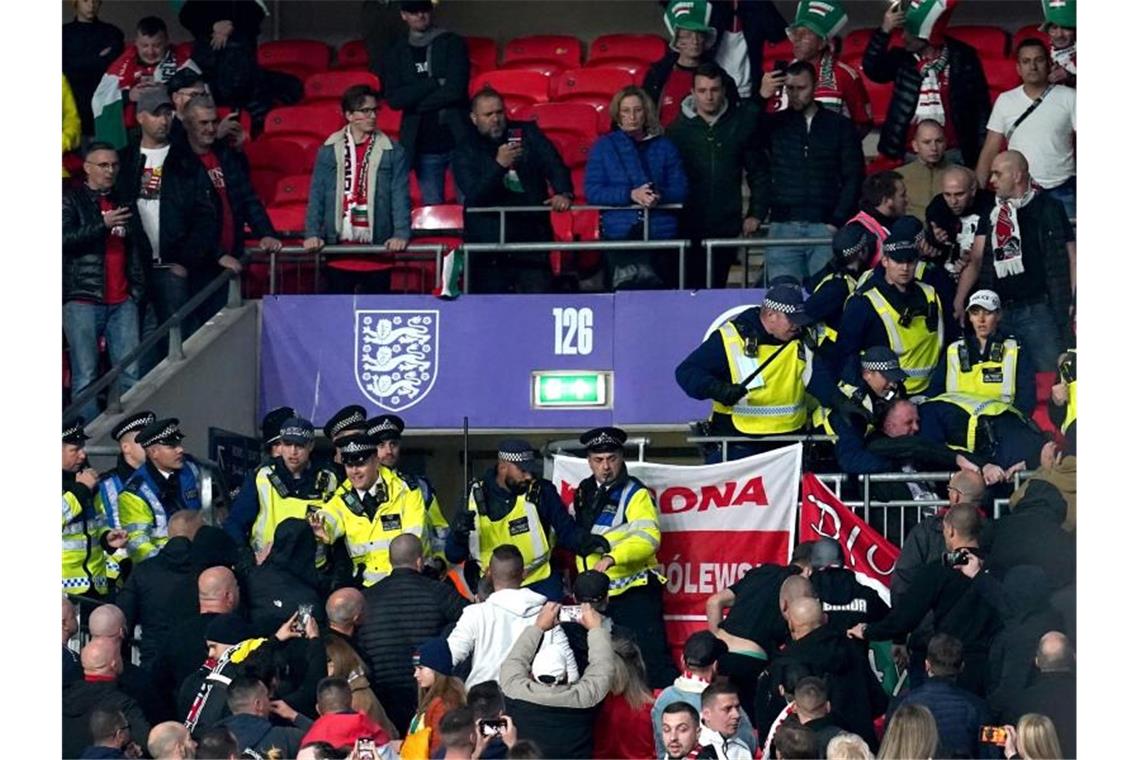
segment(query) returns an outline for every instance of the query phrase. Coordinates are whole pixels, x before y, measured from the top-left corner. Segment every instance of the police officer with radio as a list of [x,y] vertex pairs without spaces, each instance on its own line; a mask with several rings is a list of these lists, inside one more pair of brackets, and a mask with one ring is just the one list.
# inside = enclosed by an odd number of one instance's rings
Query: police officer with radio
[[[100,475],[95,497],[97,508],[105,515],[109,527],[118,528],[122,525],[119,515],[119,497],[127,481],[146,460],[145,453],[136,440],[138,432],[156,419],[155,412],[144,410],[128,416],[119,422],[111,431],[111,437],[118,443],[120,451],[115,468]],[[107,557],[106,564],[108,581],[112,582],[129,574],[130,564],[127,551],[124,546]]]
[[872,346],[861,353],[858,374],[840,382],[831,407],[819,407],[813,414],[813,425],[824,433],[838,436],[836,447],[837,455],[850,463],[864,452],[862,445],[867,434],[872,431],[882,417],[891,401],[906,396],[905,385],[906,373],[901,369],[897,355],[885,346]]
[[[989,644],[1001,627],[1001,617],[979,587],[975,576],[970,576],[964,571],[972,556],[984,559],[980,544],[982,519],[973,505],[959,505],[950,509],[943,518],[943,535],[946,552],[941,558],[920,568],[907,592],[894,600],[890,613],[878,622],[857,624],[848,630],[848,636],[869,641],[895,640],[899,644],[905,636],[915,630],[928,612],[933,614],[933,633],[945,633],[960,639],[963,645],[964,667],[957,684],[983,697]],[[923,661],[914,654],[924,654],[926,641],[915,641],[913,636],[908,646],[912,651],[912,663]],[[922,681],[924,674],[911,672],[911,685]],[[970,569],[977,570],[976,561]]]
[[575,496],[575,519],[579,527],[605,540],[609,548],[594,548],[576,561],[579,571],[594,570],[605,573],[610,580],[608,614],[616,626],[624,626],[633,632],[644,659],[651,689],[667,688],[679,674],[668,652],[665,635],[662,600],[664,579],[659,573],[656,555],[661,539],[658,511],[654,496],[642,482],[628,473],[624,459],[625,431],[615,427],[601,427],[586,432],[579,439],[585,448],[592,475],[579,483]]
[[1036,402],[1036,386],[1032,358],[1028,356],[1029,348],[1017,338],[1001,328],[1001,299],[993,290],[978,290],[969,298],[967,309],[967,327],[962,338],[948,345],[934,373],[928,393],[931,397],[947,392],[965,393],[983,398],[995,399],[1011,404],[1026,417],[1032,415]]
[[835,345],[845,304],[850,296],[855,293],[861,276],[868,271],[868,265],[878,245],[878,238],[869,230],[861,224],[847,224],[834,235],[832,242],[833,257],[826,267],[808,279],[807,288],[811,294],[805,305],[805,310],[812,321],[820,351],[826,355],[834,353],[834,349],[828,350],[828,344]]
[[442,512],[436,492],[426,476],[408,473],[398,468],[402,447],[402,434],[405,429],[405,423],[398,415],[386,414],[366,421],[366,433],[377,441],[377,447],[380,464],[396,471],[409,487],[420,490],[427,508],[426,541],[430,546],[431,558],[425,566],[425,570],[439,578],[447,570],[444,559],[446,542],[451,529]]
[[313,464],[311,458],[315,437],[313,425],[308,420],[294,416],[281,421],[274,445],[277,455],[267,463],[258,468],[234,501],[223,527],[239,546],[248,544],[255,553],[263,553],[272,541],[277,527],[286,518],[305,518],[311,509],[328,501],[338,485],[335,472],[331,468]]
[[910,216],[897,221],[883,245],[882,266],[875,268],[865,282],[847,302],[841,319],[836,348],[836,353],[844,374],[858,365],[859,351],[874,346],[887,345],[899,356],[901,368],[908,374],[905,384],[908,395],[925,393],[948,336],[955,334],[956,326],[934,286],[918,281],[915,276],[919,254],[917,243],[922,233],[922,223]]
[[[792,433],[803,429],[808,421],[808,393],[826,405],[837,387],[831,370],[801,337],[801,329],[812,321],[805,310],[802,291],[798,285],[780,284],[768,289],[761,304],[748,309],[721,326],[679,364],[675,371],[676,381],[690,398],[713,401],[709,431],[711,435],[756,436]],[[729,459],[736,459],[764,450],[763,445],[734,443],[729,448]],[[721,461],[720,447],[707,453],[706,462]]]
[[553,573],[550,560],[553,547],[560,546],[582,556],[610,551],[610,543],[605,539],[576,524],[563,504],[553,483],[541,477],[541,463],[530,444],[522,439],[507,439],[499,442],[498,462],[470,485],[466,507],[456,514],[455,523],[447,542],[446,556],[448,561],[456,563],[474,560],[484,569],[488,568],[492,551],[500,545],[509,544],[519,549],[523,557],[524,573],[523,585],[557,602],[564,596],[561,576]]
[[323,428],[324,435],[333,446],[332,467],[338,476],[338,482],[344,480],[345,472],[337,442],[342,438],[354,433],[365,433],[367,429],[366,411],[362,405],[349,405],[337,411],[326,423]]

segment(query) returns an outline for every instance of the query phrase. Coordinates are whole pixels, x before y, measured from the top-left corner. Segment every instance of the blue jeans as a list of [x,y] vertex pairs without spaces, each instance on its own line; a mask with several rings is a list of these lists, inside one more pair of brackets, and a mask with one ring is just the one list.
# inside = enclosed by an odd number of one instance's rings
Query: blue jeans
[[[826,266],[832,257],[832,246],[828,243],[823,245],[773,246],[766,248],[764,265],[766,280],[757,284],[763,286],[780,276],[792,276],[802,283],[810,276]],[[823,223],[791,222],[772,222],[767,237],[773,239],[794,238],[831,238],[833,234]]]
[[1029,354],[1032,358],[1035,372],[1055,372],[1057,358],[1065,350],[1049,304],[1045,301],[1021,305],[1016,303],[1002,309],[1001,326],[1020,338],[1022,344],[1030,348]]
[[[139,324],[137,304],[130,298],[122,304],[110,305],[70,301],[63,304],[63,327],[69,346],[69,353],[72,376],[72,398],[76,397],[97,379],[99,360],[98,338],[105,336],[110,360],[115,366],[139,344]],[[118,381],[121,391],[125,392],[138,381],[138,364],[132,364],[125,368]],[[98,415],[98,401],[93,398],[81,408],[80,413],[89,423]]]
[[[453,151],[449,151],[445,153],[420,153],[415,160],[415,172],[424,205],[433,205],[445,203],[445,179],[446,171],[452,159]],[[461,195],[458,202],[462,203]]]
[[[178,277],[168,268],[153,268],[150,273],[150,280],[148,286],[148,301],[143,322],[143,340],[147,338],[190,299],[190,287],[188,277]],[[166,356],[168,345],[165,341],[160,341],[144,356],[142,374],[144,375],[152,369]],[[184,330],[184,338],[188,334]]]
[[1065,209],[1067,216],[1071,219],[1076,219],[1076,202],[1077,182],[1075,175],[1059,186],[1053,188],[1044,190],[1044,193],[1052,197],[1061,202]]

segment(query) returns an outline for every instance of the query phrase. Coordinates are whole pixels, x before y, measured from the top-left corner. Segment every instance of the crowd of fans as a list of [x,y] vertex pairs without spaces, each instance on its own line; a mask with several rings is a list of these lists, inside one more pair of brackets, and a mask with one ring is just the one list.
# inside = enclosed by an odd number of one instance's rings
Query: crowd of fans
[[[344,125],[318,147],[303,234],[306,250],[353,242],[401,252],[411,240],[409,176],[414,171],[424,203],[442,203],[449,166],[465,204],[464,239],[498,241],[498,218],[469,211],[484,206],[617,206],[600,214],[600,237],[616,240],[736,238],[768,228],[765,300],[722,326],[677,366],[677,382],[688,395],[713,402],[708,433],[752,437],[727,449],[731,459],[771,447],[762,437],[815,429],[836,436],[835,461],[845,473],[956,471],[947,490],[921,480],[876,484],[876,499],[948,499],[908,528],[887,602],[845,567],[842,548],[830,538],[796,546],[789,566],[764,564],[707,599],[708,629],[689,636],[677,660],[666,647],[655,496],[624,468],[624,431],[600,427],[581,436],[591,470],[568,511],[528,442],[508,438],[456,509],[444,509],[429,480],[400,468],[401,419],[346,406],[323,425],[335,457],[316,461],[314,424],[291,409],[274,410],[263,421],[264,462],[249,473],[230,509],[203,520],[199,465],[184,449],[178,420],[141,411],[117,422],[117,467],[100,475],[86,465],[84,422],[99,412],[95,399],[63,426],[63,757],[623,757],[628,758],[1075,757],[1075,181],[1075,9],[1055,0],[1044,9],[1053,46],[1031,38],[1015,49],[1021,84],[991,103],[976,50],[944,34],[953,4],[934,0],[889,7],[861,59],[866,77],[895,86],[878,141],[881,155],[907,164],[867,175],[860,143],[872,126],[861,75],[837,57],[836,38],[847,18],[840,2],[801,2],[788,30],[796,60],[764,68],[762,47],[784,37],[786,24],[769,2],[664,2],[670,50],[637,85],[613,93],[610,130],[591,146],[580,198],[558,147],[535,122],[510,119],[505,96],[486,88],[469,97],[465,40],[434,25],[431,2],[399,3],[406,29],[373,53],[385,87],[351,86],[340,99]],[[261,4],[185,1],[179,19],[195,38],[190,51],[173,47],[159,18],[140,20],[133,48],[98,16],[99,0],[76,0],[76,20],[65,25],[65,114],[64,151],[83,145],[82,179],[64,194],[64,322],[76,394],[97,379],[101,338],[114,364],[225,269],[240,273],[247,236],[266,252],[283,244],[251,182],[244,150],[274,103],[296,101],[296,79],[256,65]],[[498,252],[469,274],[474,292],[540,292],[558,287],[544,257]],[[675,287],[676,270],[641,248],[607,254],[606,288]],[[387,270],[365,256],[330,269],[332,292],[387,292]],[[508,215],[507,241],[551,241],[551,216],[535,212]],[[740,250],[715,251],[712,286],[724,287]],[[124,391],[163,357],[159,347],[119,376]],[[382,103],[403,113],[398,138],[376,128]],[[187,322],[191,332],[222,305],[210,299]],[[704,282],[704,261],[692,256],[685,282]],[[993,496],[1010,496],[1010,512],[991,522]]]

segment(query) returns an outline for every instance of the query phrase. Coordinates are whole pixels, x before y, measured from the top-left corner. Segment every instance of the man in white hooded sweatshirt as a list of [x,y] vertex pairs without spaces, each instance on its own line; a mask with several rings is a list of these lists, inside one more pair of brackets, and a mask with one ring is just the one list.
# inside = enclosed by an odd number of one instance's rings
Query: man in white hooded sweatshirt
[[[490,564],[490,575],[494,591],[485,601],[466,608],[447,640],[456,666],[471,656],[471,670],[466,682],[467,687],[486,681],[499,681],[500,669],[511,648],[524,629],[533,624],[547,599],[541,594],[521,587],[524,576],[524,563],[520,551],[512,545],[501,545],[493,551]],[[541,648],[554,647],[565,664],[568,684],[578,681],[579,673],[572,651],[561,627],[557,626],[543,634]]]

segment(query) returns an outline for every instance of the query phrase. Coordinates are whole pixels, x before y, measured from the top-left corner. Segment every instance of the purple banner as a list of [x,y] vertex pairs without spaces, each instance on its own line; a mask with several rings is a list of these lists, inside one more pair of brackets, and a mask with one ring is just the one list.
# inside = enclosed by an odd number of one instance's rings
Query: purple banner
[[[681,424],[708,415],[709,405],[687,398],[674,381],[674,368],[727,313],[760,302],[760,290],[720,290],[692,292],[664,291],[606,294],[519,296],[465,296],[450,302],[427,296],[270,296],[263,300],[260,403],[262,411],[289,404],[319,426],[341,407],[358,402],[374,416],[391,411],[415,428],[459,428],[465,415],[473,428],[583,428],[606,424]],[[612,372],[611,409],[533,408],[533,373],[543,371]]]

